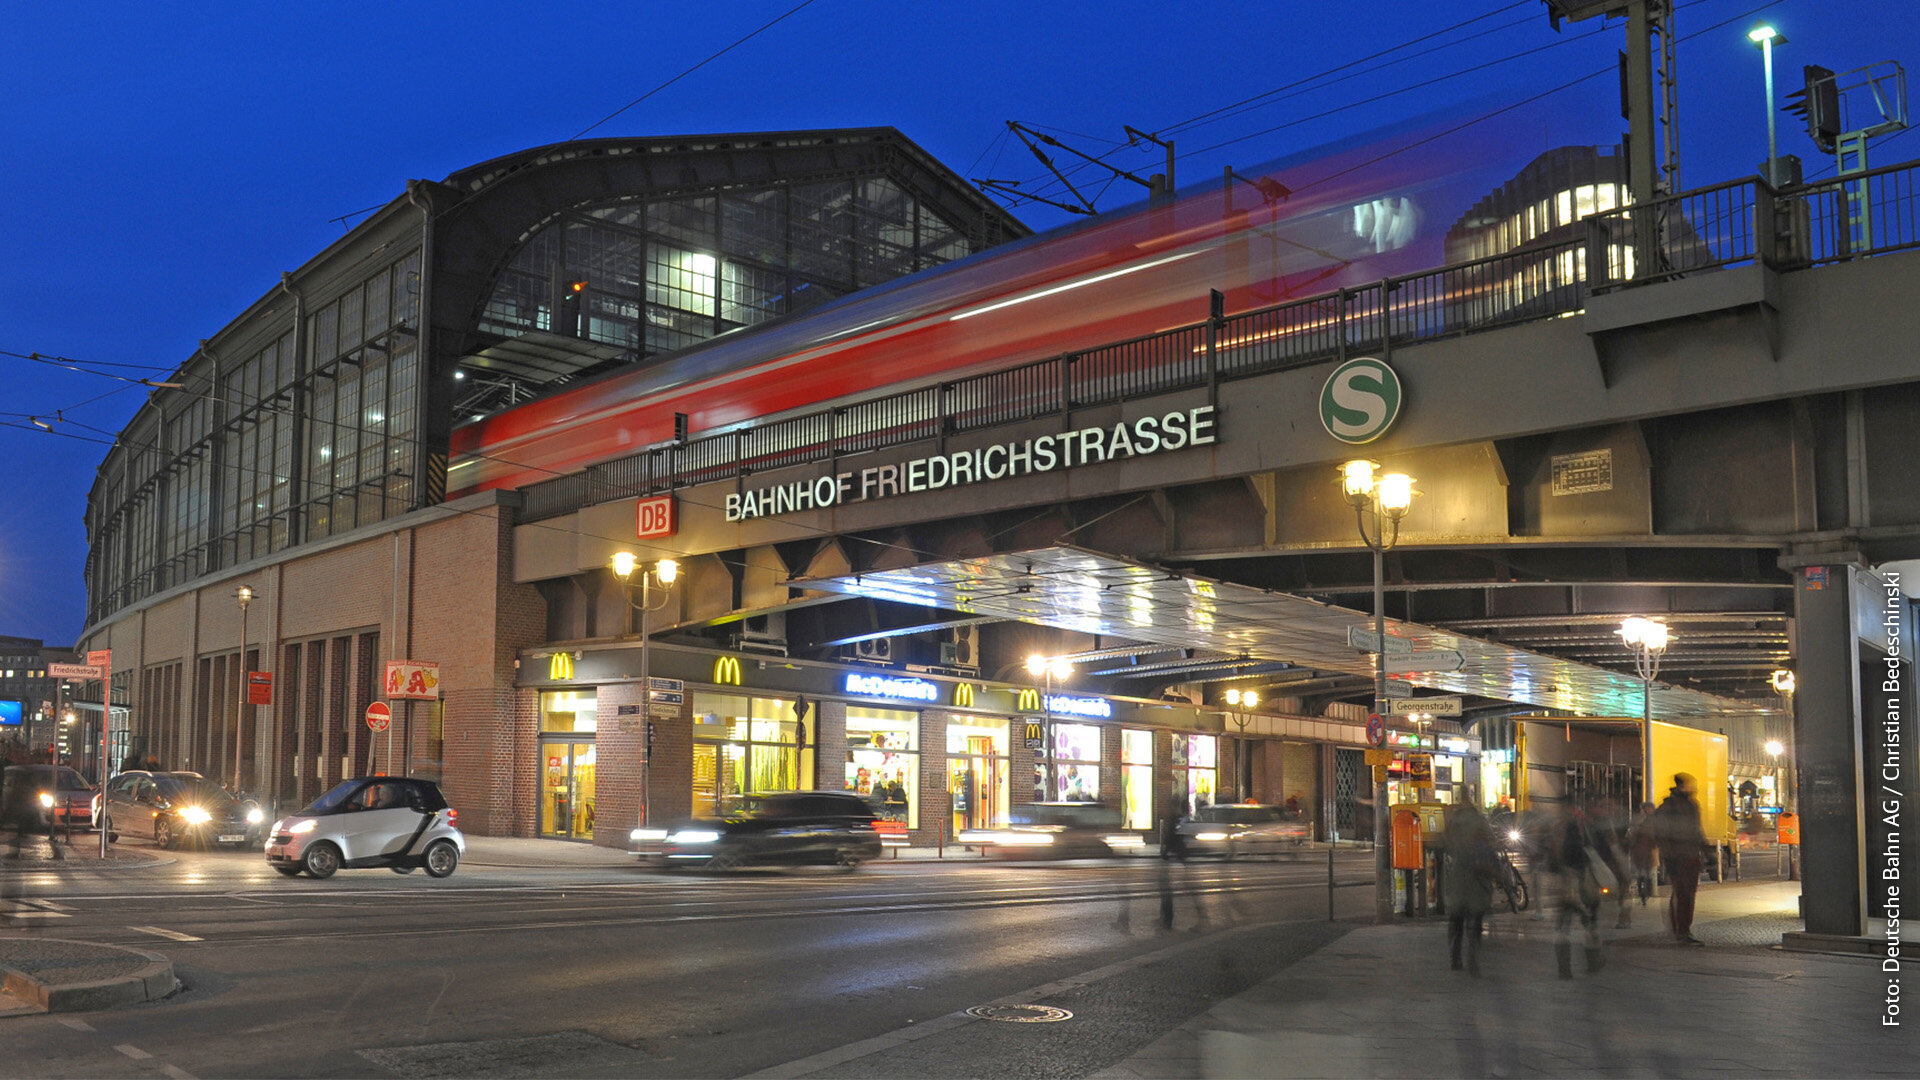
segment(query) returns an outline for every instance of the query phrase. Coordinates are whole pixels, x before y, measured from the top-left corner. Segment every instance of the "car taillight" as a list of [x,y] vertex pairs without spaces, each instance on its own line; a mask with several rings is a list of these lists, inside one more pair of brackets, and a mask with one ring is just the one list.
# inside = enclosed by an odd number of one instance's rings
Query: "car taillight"
[[457,810],[449,807],[446,812],[448,816],[447,823],[450,827],[457,827]]

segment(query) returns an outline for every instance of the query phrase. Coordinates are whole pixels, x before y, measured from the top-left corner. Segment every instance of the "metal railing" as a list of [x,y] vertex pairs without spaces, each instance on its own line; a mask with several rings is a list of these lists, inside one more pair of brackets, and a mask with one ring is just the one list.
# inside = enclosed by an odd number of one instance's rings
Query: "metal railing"
[[[1920,162],[1775,191],[1756,177],[1599,213],[1581,221],[1585,236],[1541,245],[1311,297],[1105,346],[657,448],[525,488],[524,522],[557,516],[598,501],[691,486],[1055,415],[1070,416],[1074,409],[1147,397],[1581,311],[1589,295],[1754,263],[1787,270],[1920,247]],[[1872,210],[1867,243],[1857,243],[1858,192]]]

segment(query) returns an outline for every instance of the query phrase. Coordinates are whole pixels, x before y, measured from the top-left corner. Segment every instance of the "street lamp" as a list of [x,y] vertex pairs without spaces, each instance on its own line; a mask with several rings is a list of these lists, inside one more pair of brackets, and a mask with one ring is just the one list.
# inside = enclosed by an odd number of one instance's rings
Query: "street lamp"
[[1049,801],[1056,797],[1058,790],[1056,752],[1051,711],[1052,688],[1056,678],[1063,681],[1072,675],[1072,663],[1064,657],[1047,657],[1040,654],[1031,654],[1026,661],[1026,668],[1030,675],[1044,680],[1042,699],[1044,722],[1043,752],[1046,757],[1045,778],[1046,790],[1042,801]]
[[1755,25],[1748,33],[1749,40],[1761,46],[1763,60],[1768,145],[1767,172],[1767,182],[1776,189],[1781,183],[1777,147],[1772,50],[1775,46],[1787,44],[1787,39],[1770,24],[1763,21]]
[[[1360,537],[1373,554],[1373,582],[1376,647],[1374,713],[1384,716],[1387,710],[1385,633],[1384,624],[1384,553],[1397,543],[1400,524],[1411,506],[1413,478],[1403,473],[1378,474],[1378,463],[1362,459],[1347,462],[1341,468],[1343,496],[1355,510]],[[1390,821],[1384,767],[1375,766],[1374,800],[1375,886],[1376,922],[1390,922],[1393,916],[1393,874],[1389,839]],[[1373,523],[1369,534],[1368,517]]]
[[[1796,679],[1794,671],[1787,669],[1775,669],[1770,676],[1770,683],[1775,693],[1781,698],[1786,713],[1788,744],[1786,748],[1788,767],[1794,770],[1795,780],[1781,789],[1784,773],[1776,767],[1776,794],[1782,813],[1797,812],[1797,762],[1795,702]],[[1788,854],[1788,880],[1797,882],[1797,849],[1790,844]],[[1777,756],[1777,752],[1772,748],[1779,744],[1776,739],[1768,743],[1768,752]],[[1787,800],[1789,791],[1793,797],[1791,805]]]
[[[663,591],[663,598],[659,606],[664,608],[667,602],[664,592],[678,579],[678,563],[671,559],[662,559],[643,570],[635,553],[623,550],[613,554],[611,570],[621,583],[628,610],[624,619],[624,637],[631,632],[631,609],[637,607],[641,615],[640,642],[640,683],[642,691],[642,731],[645,749],[645,767],[642,774],[643,787],[639,826],[646,826],[650,820],[650,785],[652,741],[652,708],[650,668],[650,638],[647,624],[649,613],[656,608],[651,599],[652,584],[657,580]],[[642,594],[640,603],[635,605],[632,598],[631,579],[638,568]]]
[[1634,616],[1624,620],[1617,632],[1633,654],[1636,672],[1643,683],[1643,714],[1641,731],[1643,743],[1643,802],[1650,803],[1656,801],[1652,754],[1650,696],[1652,683],[1658,672],[1661,655],[1669,643],[1669,630],[1665,623]]
[[[236,676],[236,725],[233,782],[234,791],[238,795],[242,784],[242,760],[246,719],[246,667],[246,629],[248,608],[254,597],[254,590],[248,585],[243,584],[236,589],[234,595],[240,610],[240,629]],[[103,706],[103,723],[106,714]]]
[[1226,691],[1225,699],[1231,710],[1229,714],[1239,733],[1236,749],[1236,787],[1240,799],[1247,802],[1250,798],[1252,770],[1244,733],[1252,718],[1252,713],[1260,701],[1256,691],[1231,688]]

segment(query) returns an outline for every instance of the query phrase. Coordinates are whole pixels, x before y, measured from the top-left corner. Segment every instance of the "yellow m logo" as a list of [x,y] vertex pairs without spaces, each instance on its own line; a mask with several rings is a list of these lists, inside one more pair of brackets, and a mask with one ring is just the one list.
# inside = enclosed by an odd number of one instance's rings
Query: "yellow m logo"
[[960,683],[955,686],[953,698],[953,702],[956,707],[971,708],[975,703],[975,687],[969,683]]
[[1024,688],[1019,691],[1017,699],[1017,711],[1030,712],[1041,710],[1040,691],[1034,688]]
[[574,664],[572,654],[567,652],[558,652],[550,655],[549,674],[549,680],[570,680],[574,678]]
[[741,665],[738,658],[730,656],[722,656],[715,660],[713,672],[713,682],[717,685],[728,685],[741,686],[743,681]]

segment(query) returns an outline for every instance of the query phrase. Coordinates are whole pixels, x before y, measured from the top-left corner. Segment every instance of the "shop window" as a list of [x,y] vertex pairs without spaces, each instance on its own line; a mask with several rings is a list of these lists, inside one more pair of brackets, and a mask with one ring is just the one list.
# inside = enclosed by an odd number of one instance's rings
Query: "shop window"
[[953,720],[948,725],[946,738],[952,830],[993,828],[1007,824],[1009,808],[1009,720],[966,717]]
[[695,694],[694,699],[692,786],[693,816],[705,818],[723,817],[739,810],[744,796],[809,788],[814,782],[814,740],[807,724],[796,715],[794,700],[741,695]]
[[845,772],[845,788],[867,798],[884,819],[906,823],[909,828],[917,827],[919,764],[918,741],[919,719],[918,713],[848,707],[846,724],[848,751]]
[[[1041,756],[1036,759],[1035,791],[1038,798],[1059,801],[1097,801],[1099,796],[1100,727],[1092,725],[1054,723],[1051,760]],[[1053,772],[1051,791],[1047,782],[1049,763]]]
[[1176,792],[1184,792],[1187,814],[1191,813],[1215,803],[1218,736],[1195,734],[1175,734],[1172,739],[1172,765]]
[[1135,830],[1151,830],[1153,823],[1152,769],[1153,753],[1153,732],[1145,730],[1124,729],[1121,733],[1123,828]]
[[597,699],[594,690],[541,693],[540,698],[540,731],[544,733],[594,733],[597,729]]

